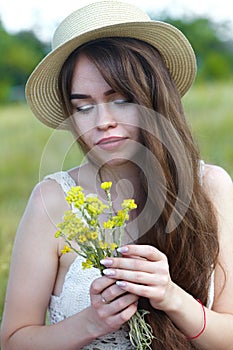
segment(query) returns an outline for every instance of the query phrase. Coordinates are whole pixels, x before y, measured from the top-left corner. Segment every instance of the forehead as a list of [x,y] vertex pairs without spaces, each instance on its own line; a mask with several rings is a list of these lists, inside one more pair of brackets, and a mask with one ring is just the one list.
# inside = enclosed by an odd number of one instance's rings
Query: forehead
[[74,68],[72,80],[72,90],[78,88],[83,88],[92,86],[93,87],[100,85],[104,88],[104,87],[108,89],[109,89],[109,85],[106,82],[94,63],[83,54],[81,54],[77,59]]

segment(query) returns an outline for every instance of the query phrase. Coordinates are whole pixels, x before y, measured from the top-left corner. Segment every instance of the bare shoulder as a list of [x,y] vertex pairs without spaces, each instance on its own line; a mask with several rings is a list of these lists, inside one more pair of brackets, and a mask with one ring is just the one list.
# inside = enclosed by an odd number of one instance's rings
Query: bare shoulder
[[67,210],[69,207],[65,200],[65,195],[61,187],[55,180],[51,179],[46,179],[37,184],[33,190],[29,201],[27,210],[34,211],[42,215],[47,215],[51,217],[56,221],[64,214],[64,210]]
[[56,250],[60,249],[60,240],[55,240],[54,235],[57,229],[57,224],[62,222],[63,217],[66,210],[70,209],[65,199],[65,195],[60,185],[53,180],[43,180],[35,186],[32,192],[26,208],[19,225],[16,236],[18,241],[24,242],[26,241],[31,243],[36,242],[36,246],[42,245],[42,242],[45,242]]
[[219,166],[207,164],[205,164],[205,168],[203,178],[203,182],[204,188],[207,193],[211,199],[215,202],[216,202],[216,200],[231,198],[233,199],[233,184],[231,176],[230,176],[226,170]]
[[233,185],[232,180],[229,174],[222,168],[218,166],[210,165],[206,165],[204,175],[203,182],[204,188],[212,203],[215,209],[216,216],[218,223],[218,228],[220,244],[220,259],[222,264],[227,265],[226,261],[228,261],[229,256],[231,259],[230,265],[232,268],[232,258],[233,250],[232,252],[233,242],[233,218],[232,214],[233,210]]

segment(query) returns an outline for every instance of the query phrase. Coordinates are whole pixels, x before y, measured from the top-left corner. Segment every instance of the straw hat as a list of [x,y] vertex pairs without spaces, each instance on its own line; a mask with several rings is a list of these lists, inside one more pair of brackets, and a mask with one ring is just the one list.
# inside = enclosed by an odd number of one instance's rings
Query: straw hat
[[105,0],[92,3],[74,12],[64,19],[55,32],[52,43],[52,50],[40,63],[35,69],[30,76],[26,86],[26,96],[28,104],[37,118],[45,124],[53,128],[59,127],[64,120],[60,102],[58,96],[58,78],[60,70],[63,64],[72,51],[83,44],[96,39],[106,37],[130,37],[142,40],[152,45],[160,52],[181,96],[185,94],[191,85],[196,75],[196,61],[194,52],[190,44],[184,35],[175,27],[160,21],[152,21],[147,14],[133,5],[115,0]]

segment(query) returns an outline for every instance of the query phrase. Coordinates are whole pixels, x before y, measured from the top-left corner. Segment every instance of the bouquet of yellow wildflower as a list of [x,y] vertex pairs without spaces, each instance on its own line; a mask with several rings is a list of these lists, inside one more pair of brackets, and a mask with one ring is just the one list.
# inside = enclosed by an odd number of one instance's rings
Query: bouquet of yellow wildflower
[[[122,209],[118,211],[116,215],[114,215],[110,190],[113,182],[102,182],[101,187],[106,193],[108,204],[104,204],[97,196],[85,196],[81,186],[72,187],[66,198],[67,202],[76,210],[65,211],[63,222],[57,225],[58,229],[56,233],[55,237],[63,237],[66,244],[62,250],[63,255],[73,250],[85,259],[81,266],[85,269],[94,267],[99,269],[101,273],[106,268],[99,262],[107,257],[120,256],[116,249],[121,246],[122,239],[126,222],[129,218],[129,212],[138,207],[133,199],[125,199],[122,203]],[[152,330],[149,324],[145,322],[144,317],[148,312],[144,310],[138,310],[131,318],[128,323],[130,328],[129,333],[130,339],[133,346],[137,350],[142,350],[151,349],[150,345],[153,338]],[[108,212],[108,220],[101,224],[99,218],[104,212]]]

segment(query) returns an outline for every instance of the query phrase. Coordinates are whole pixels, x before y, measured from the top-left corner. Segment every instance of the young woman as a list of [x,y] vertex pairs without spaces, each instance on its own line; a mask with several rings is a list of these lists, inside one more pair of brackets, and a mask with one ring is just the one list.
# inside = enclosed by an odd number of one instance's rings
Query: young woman
[[[75,12],[62,22],[55,33],[52,52],[42,61],[29,78],[26,91],[28,102],[37,117],[49,127],[70,129],[83,150],[87,161],[82,165],[71,170],[50,175],[34,188],[17,233],[13,254],[2,327],[2,350],[23,350],[129,349],[133,349],[128,336],[127,322],[140,306],[150,311],[147,320],[152,325],[154,337],[152,348],[160,350],[202,349],[209,350],[233,349],[233,303],[231,293],[233,286],[233,221],[232,217],[233,203],[232,181],[224,170],[216,166],[204,164],[194,143],[182,109],[181,98],[193,82],[196,70],[195,56],[189,43],[179,30],[163,22],[151,21],[145,13],[131,5],[114,0],[94,3]],[[113,209],[117,212],[123,199],[133,197],[138,205],[126,227],[120,258],[105,259],[102,263],[106,268],[102,277],[97,269],[81,270],[82,258],[72,253],[61,255],[64,240],[53,237],[68,207],[64,194],[73,186],[81,185],[87,194],[95,193],[102,198],[101,181],[113,181]],[[46,324],[46,310],[49,309],[51,325]]]

